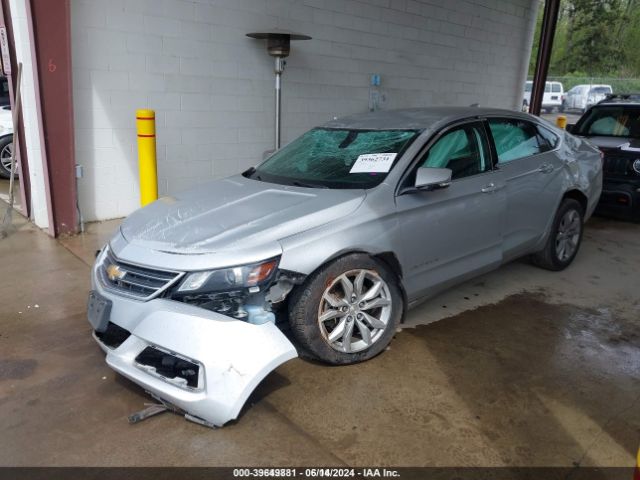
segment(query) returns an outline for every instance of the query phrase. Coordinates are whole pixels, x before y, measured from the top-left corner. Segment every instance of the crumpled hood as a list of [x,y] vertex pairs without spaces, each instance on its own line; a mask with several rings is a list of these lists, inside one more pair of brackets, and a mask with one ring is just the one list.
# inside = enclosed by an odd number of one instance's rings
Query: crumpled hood
[[225,250],[248,248],[271,242],[323,225],[352,213],[362,202],[367,194],[362,190],[344,190],[314,189],[284,186],[252,180],[239,176],[208,182],[174,197],[165,197],[133,213],[121,224],[121,232],[126,241],[134,245],[170,253],[210,253]]
[[619,149],[623,151],[627,151],[636,152],[640,151],[640,139],[600,136],[586,137],[586,139],[592,144],[600,148],[607,149]]

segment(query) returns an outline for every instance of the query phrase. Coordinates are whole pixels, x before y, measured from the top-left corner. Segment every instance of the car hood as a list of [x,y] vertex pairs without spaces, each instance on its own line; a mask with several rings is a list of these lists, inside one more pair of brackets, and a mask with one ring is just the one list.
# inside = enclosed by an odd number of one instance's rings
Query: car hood
[[589,142],[599,148],[608,149],[618,149],[623,151],[638,152],[640,151],[640,139],[624,137],[592,136],[594,137],[585,137]]
[[164,197],[129,216],[121,226],[122,237],[130,244],[169,253],[212,253],[230,249],[254,248],[328,223],[343,217],[355,211],[367,195],[364,190],[337,190],[304,188],[279,185],[252,180],[239,176],[204,183],[193,189],[172,197]]

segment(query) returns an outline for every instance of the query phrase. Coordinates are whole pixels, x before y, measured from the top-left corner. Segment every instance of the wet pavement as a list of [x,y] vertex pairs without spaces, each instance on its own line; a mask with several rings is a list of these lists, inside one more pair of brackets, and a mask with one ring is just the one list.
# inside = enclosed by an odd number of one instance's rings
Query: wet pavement
[[108,368],[85,319],[85,301],[89,286],[89,265],[94,253],[118,222],[89,225],[87,235],[54,241],[18,216],[16,230],[0,244],[0,465],[248,465],[541,466],[633,466],[640,439],[640,226],[594,218],[588,225],[582,250],[573,266],[560,274],[540,270],[521,260],[453,289],[414,309],[387,351],[369,362],[349,367],[329,367],[298,359],[288,362],[267,377],[251,397],[238,420],[217,431],[201,427],[172,414],[163,414],[132,427],[126,417],[150,401],[143,391]]

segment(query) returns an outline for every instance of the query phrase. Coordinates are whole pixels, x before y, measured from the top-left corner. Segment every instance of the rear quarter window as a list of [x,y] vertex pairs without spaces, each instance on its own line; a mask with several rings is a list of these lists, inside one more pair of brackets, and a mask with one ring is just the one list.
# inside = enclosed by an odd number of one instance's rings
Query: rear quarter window
[[496,149],[499,164],[504,164],[512,161],[542,153],[551,149],[550,145],[540,133],[536,125],[530,122],[524,120],[507,118],[509,119],[493,119],[489,120],[489,125]]
[[560,137],[550,130],[542,126],[538,125],[537,129],[540,136],[540,140],[542,151],[548,151],[557,148],[560,142]]

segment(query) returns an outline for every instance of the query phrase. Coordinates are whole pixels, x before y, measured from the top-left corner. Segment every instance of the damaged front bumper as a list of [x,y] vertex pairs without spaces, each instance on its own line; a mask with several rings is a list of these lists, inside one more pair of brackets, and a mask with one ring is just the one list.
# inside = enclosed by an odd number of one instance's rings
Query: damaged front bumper
[[219,427],[236,418],[249,395],[266,375],[283,363],[297,356],[296,349],[273,322],[255,325],[187,304],[159,298],[146,301],[127,298],[105,290],[96,279],[94,268],[89,306],[89,320],[94,330],[94,337],[105,352],[108,365],[116,371],[141,386],[158,399],[183,411],[189,416]]

